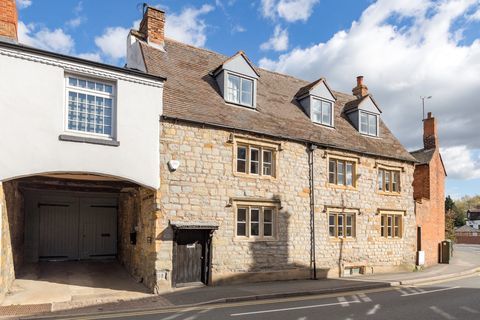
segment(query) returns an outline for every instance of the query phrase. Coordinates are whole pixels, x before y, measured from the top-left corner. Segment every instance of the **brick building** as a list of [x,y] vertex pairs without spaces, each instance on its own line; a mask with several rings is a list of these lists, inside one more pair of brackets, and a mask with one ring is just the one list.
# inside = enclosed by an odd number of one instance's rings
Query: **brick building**
[[427,117],[424,121],[424,132],[423,136],[424,148],[410,153],[416,158],[418,162],[415,166],[413,187],[416,208],[417,226],[417,241],[418,251],[425,251],[425,264],[428,266],[439,263],[439,250],[440,242],[445,239],[445,184],[446,172],[439,149],[439,144],[436,119],[429,112]]

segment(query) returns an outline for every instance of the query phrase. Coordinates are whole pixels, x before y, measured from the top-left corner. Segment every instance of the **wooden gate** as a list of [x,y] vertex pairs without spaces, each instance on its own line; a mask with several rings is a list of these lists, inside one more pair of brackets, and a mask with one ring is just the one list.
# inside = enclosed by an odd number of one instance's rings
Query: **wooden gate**
[[174,271],[173,286],[185,286],[199,284],[208,284],[210,261],[210,234],[209,230],[177,230],[175,233],[174,256]]

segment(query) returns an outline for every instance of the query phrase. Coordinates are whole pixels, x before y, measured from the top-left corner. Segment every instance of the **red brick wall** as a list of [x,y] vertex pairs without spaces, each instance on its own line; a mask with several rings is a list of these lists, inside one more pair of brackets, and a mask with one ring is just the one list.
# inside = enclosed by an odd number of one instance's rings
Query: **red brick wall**
[[0,0],[0,37],[5,37],[9,38],[13,40],[17,40],[17,13],[15,0]]
[[140,25],[139,31],[145,35],[148,41],[156,44],[162,46],[164,45],[164,35],[165,17],[165,13],[162,11],[151,7],[147,7],[146,11]]
[[458,235],[457,233],[456,238],[456,243],[461,244],[480,244],[480,236],[472,236]]
[[429,165],[422,165],[416,167],[414,175],[414,196],[416,201],[416,211],[417,225],[422,227],[422,248],[425,252],[426,264],[428,266],[438,263],[438,259],[439,243],[445,239],[445,218],[444,205],[445,193],[444,189],[445,183],[445,174],[438,149],[434,155]]

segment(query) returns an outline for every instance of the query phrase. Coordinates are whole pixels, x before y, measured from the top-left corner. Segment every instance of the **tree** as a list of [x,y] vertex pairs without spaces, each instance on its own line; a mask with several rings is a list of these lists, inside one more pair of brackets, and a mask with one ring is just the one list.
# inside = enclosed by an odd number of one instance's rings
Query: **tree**
[[449,239],[455,242],[456,241],[455,232],[455,227],[456,213],[451,209],[447,211],[446,210],[445,219],[445,239]]
[[448,212],[454,209],[455,205],[455,203],[451,197],[452,196],[448,195],[445,200],[445,212]]

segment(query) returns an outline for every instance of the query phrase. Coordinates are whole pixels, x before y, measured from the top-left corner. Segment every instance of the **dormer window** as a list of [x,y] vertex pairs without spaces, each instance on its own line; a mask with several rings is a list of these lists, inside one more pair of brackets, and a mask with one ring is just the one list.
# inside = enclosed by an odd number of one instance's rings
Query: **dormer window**
[[311,117],[313,122],[325,125],[332,126],[333,126],[332,108],[333,106],[332,102],[327,101],[315,98],[312,98],[311,113]]
[[211,73],[215,78],[221,93],[225,102],[233,104],[247,107],[252,109],[256,108],[256,94],[259,75],[249,60],[244,53],[240,51],[236,54],[227,60],[215,70]]
[[253,80],[238,76],[233,74],[227,73],[227,84],[226,101],[247,106],[252,107],[253,103]]
[[372,136],[378,136],[378,115],[372,114],[362,111],[360,111],[360,133]]

